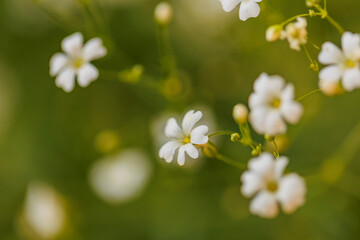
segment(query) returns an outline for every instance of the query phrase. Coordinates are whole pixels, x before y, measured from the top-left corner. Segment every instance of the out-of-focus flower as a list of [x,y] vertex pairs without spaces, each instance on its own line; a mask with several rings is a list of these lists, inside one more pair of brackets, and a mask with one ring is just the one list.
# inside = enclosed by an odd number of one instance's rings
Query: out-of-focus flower
[[141,150],[133,149],[127,149],[129,150],[124,150],[115,155],[106,157],[95,163],[91,169],[90,174],[90,183],[93,189],[102,199],[111,204],[115,204],[125,202],[132,200],[140,195],[148,184],[152,171],[152,166],[148,158]]
[[269,153],[264,153],[258,157],[251,159],[248,164],[249,170],[243,173],[241,177],[242,185],[241,191],[244,196],[249,197],[255,196],[250,205],[250,211],[254,214],[264,218],[273,218],[277,216],[279,211],[278,203],[279,203],[285,213],[290,214],[305,203],[306,187],[305,181],[297,173],[292,173],[285,175],[283,174],[289,160],[285,157],[280,157],[276,159]]
[[281,33],[281,38],[283,39],[287,39],[290,45],[290,48],[299,51],[301,50],[300,46],[306,44],[307,42],[307,34],[308,36],[307,27],[307,21],[306,19],[302,17],[297,17],[297,22],[293,23],[289,23],[285,28],[285,29],[286,30]]
[[171,5],[167,2],[160,2],[155,8],[154,14],[155,20],[158,24],[163,26],[168,25],[171,21],[173,17],[173,9]]
[[235,121],[239,124],[243,124],[247,122],[248,118],[248,113],[249,115],[248,108],[243,104],[238,104],[234,106],[233,111],[233,117]]
[[96,67],[89,62],[91,61],[106,56],[107,51],[100,38],[94,38],[90,40],[83,46],[83,37],[81,33],[74,33],[63,40],[61,45],[62,49],[65,53],[56,53],[50,60],[50,76],[56,76],[56,85],[65,91],[70,92],[74,89],[75,83],[75,78],[77,75],[77,82],[82,87],[86,87],[98,78],[99,73]]
[[186,113],[182,122],[182,127],[181,129],[174,118],[169,119],[165,128],[165,135],[171,140],[164,144],[161,148],[159,152],[159,156],[167,162],[171,162],[172,161],[176,151],[178,149],[178,154],[177,161],[180,166],[185,165],[185,151],[191,158],[195,159],[199,157],[199,153],[196,147],[198,145],[202,145],[208,143],[208,136],[206,135],[209,130],[207,126],[203,125],[194,128],[195,124],[202,118],[202,112],[200,111],[195,112],[194,110],[190,110],[190,111]]
[[282,27],[281,25],[275,25],[271,26],[267,29],[266,34],[266,40],[270,42],[276,41],[277,40],[281,37],[283,28]]
[[25,232],[31,232],[30,237],[38,239],[53,239],[59,236],[64,229],[65,225],[66,216],[66,212],[62,201],[60,196],[56,192],[53,188],[43,183],[36,182],[30,184],[28,188],[24,207],[23,216],[24,224],[25,222],[24,228],[30,228],[28,229],[21,229]]
[[259,15],[260,11],[260,6],[259,8],[258,2],[260,2],[263,0],[220,0],[221,3],[224,10],[224,11],[229,12],[233,10],[238,4],[240,4],[240,8],[239,15],[240,20],[245,21],[250,18],[255,18]]
[[302,105],[294,100],[294,88],[292,84],[285,84],[284,79],[279,76],[270,76],[264,72],[254,83],[254,92],[249,96],[250,117],[250,121],[255,130],[260,134],[266,134],[272,136],[286,133],[287,127],[286,122],[292,124],[296,124],[300,119],[303,113],[303,109]]
[[345,32],[342,36],[342,51],[334,44],[330,42],[325,42],[322,46],[322,48],[318,58],[320,63],[326,65],[330,65],[321,70],[319,76],[320,81],[319,82],[320,87],[324,93],[331,95],[338,92],[336,85],[341,86],[347,91],[352,91],[355,89],[360,88],[360,71],[359,67],[360,55],[360,34],[354,34],[349,32]]

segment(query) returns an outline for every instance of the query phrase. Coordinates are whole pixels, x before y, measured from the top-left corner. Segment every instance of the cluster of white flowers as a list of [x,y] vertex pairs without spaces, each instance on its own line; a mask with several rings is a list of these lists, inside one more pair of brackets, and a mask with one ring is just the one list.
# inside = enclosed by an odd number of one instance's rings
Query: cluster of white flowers
[[230,12],[237,7],[236,6],[240,4],[239,16],[240,20],[245,21],[250,18],[255,18],[259,15],[260,11],[260,6],[257,4],[263,0],[220,0],[221,3],[224,11],[229,12]]
[[321,64],[329,65],[322,69],[319,75],[319,85],[323,92],[329,95],[334,95],[343,91],[341,90],[351,91],[360,88],[360,35],[346,32],[342,35],[342,51],[337,46],[330,42],[325,42],[322,46],[318,59]]

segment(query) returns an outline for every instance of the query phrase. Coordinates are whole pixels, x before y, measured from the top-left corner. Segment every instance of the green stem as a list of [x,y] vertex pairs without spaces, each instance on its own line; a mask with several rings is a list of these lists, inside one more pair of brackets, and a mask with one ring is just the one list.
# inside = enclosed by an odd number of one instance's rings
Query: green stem
[[208,135],[210,137],[224,135],[231,135],[235,132],[229,131],[219,131],[212,133]]
[[301,101],[307,97],[320,91],[322,90],[318,89],[315,89],[317,90],[314,90],[296,99],[296,101]]
[[312,63],[314,62],[306,46],[305,45],[301,45],[307,57],[311,64]]
[[275,140],[275,137],[272,141],[272,142],[274,145],[276,152],[274,154],[275,158],[278,158],[280,156],[277,144]]
[[215,158],[227,164],[235,167],[242,170],[246,170],[247,169],[246,164],[239,162],[233,160],[221,154],[217,154],[216,156],[215,154]]
[[[300,14],[292,17],[286,20],[279,25],[283,26],[295,20],[299,17],[307,17],[312,16],[308,13],[304,14]],[[316,13],[317,16],[321,16],[323,14],[319,13]]]
[[329,15],[327,10],[326,9],[326,2],[324,2],[324,8],[317,4],[313,6],[321,13],[322,17],[322,18],[326,18],[330,24],[334,26],[339,32],[341,34],[343,34],[345,31],[343,27]]

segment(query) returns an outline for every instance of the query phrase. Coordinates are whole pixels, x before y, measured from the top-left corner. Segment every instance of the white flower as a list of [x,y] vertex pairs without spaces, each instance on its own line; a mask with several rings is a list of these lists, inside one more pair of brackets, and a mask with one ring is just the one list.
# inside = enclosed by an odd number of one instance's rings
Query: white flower
[[260,12],[260,8],[257,2],[261,2],[263,0],[220,0],[221,3],[224,11],[229,12],[233,10],[239,3],[240,5],[240,9],[239,14],[240,20],[245,21],[250,18],[254,18],[258,16]]
[[90,176],[90,183],[95,192],[103,199],[110,204],[115,204],[125,202],[132,200],[140,195],[148,184],[152,171],[152,166],[149,159],[147,157],[142,151],[135,149],[127,149],[129,150],[124,150],[118,153],[113,156],[109,156],[96,162],[91,169]]
[[288,214],[293,212],[305,203],[306,187],[305,182],[302,177],[295,173],[291,173],[286,175],[283,174],[289,160],[285,157],[280,157],[276,159],[269,153],[264,153],[258,157],[251,159],[248,164],[249,170],[243,173],[241,177],[242,185],[241,191],[244,196],[249,198],[255,195],[250,205],[250,211],[254,214],[264,218],[273,218],[277,216],[279,209],[277,204],[281,205],[283,211]]
[[204,125],[199,126],[193,129],[195,125],[202,117],[202,112],[200,111],[195,112],[194,110],[190,110],[190,111],[186,113],[182,122],[182,127],[181,129],[174,118],[170,118],[167,122],[165,129],[165,135],[171,140],[162,146],[159,152],[160,158],[164,158],[166,162],[170,163],[172,161],[176,151],[179,147],[177,161],[180,166],[184,165],[185,161],[185,151],[191,158],[195,159],[199,157],[199,153],[195,145],[202,145],[208,143],[208,137],[206,134],[208,131],[208,127]]
[[269,27],[266,32],[266,40],[270,42],[276,41],[277,40],[282,36],[283,30],[282,25],[273,25]]
[[303,113],[302,105],[294,100],[294,88],[292,84],[285,84],[284,79],[279,76],[270,76],[264,72],[254,83],[254,92],[249,96],[250,117],[250,121],[255,130],[260,134],[266,134],[272,136],[286,133],[287,127],[286,122],[292,124],[296,124],[300,119]]
[[349,32],[345,32],[342,36],[342,51],[335,45],[330,42],[326,42],[322,45],[322,49],[320,53],[318,58],[320,63],[326,65],[330,65],[321,70],[319,75],[320,81],[319,83],[321,88],[325,85],[323,81],[329,82],[333,84],[337,84],[341,85],[347,91],[352,91],[357,88],[360,88],[360,72],[359,68],[360,54],[360,34],[354,34]]
[[171,21],[173,17],[173,9],[171,5],[167,2],[161,2],[155,7],[154,16],[156,21],[161,25],[168,25]]
[[282,40],[286,38],[289,42],[291,50],[292,49],[299,51],[301,50],[300,45],[303,45],[307,43],[307,34],[308,36],[307,29],[307,23],[306,19],[302,17],[297,17],[297,22],[293,23],[290,23],[286,26],[285,31],[282,32],[281,36]]
[[83,37],[81,33],[74,33],[63,40],[61,44],[62,50],[66,53],[57,53],[50,59],[50,76],[57,76],[55,82],[58,87],[63,88],[64,91],[69,92],[73,90],[75,85],[75,77],[77,76],[78,84],[82,87],[87,87],[90,83],[98,78],[99,73],[96,67],[90,63],[90,61],[106,56],[107,51],[100,38],[94,38],[90,40],[83,46]]

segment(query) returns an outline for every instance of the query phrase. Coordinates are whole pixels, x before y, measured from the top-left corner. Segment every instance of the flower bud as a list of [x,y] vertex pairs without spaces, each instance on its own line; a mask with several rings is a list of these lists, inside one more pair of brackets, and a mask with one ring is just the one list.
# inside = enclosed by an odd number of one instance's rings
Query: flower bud
[[269,141],[270,142],[274,140],[275,138],[276,137],[272,136],[265,134],[267,135],[264,135],[265,140]]
[[239,134],[237,133],[233,133],[231,136],[231,141],[234,142],[239,142],[241,138]]
[[215,146],[212,144],[208,142],[207,144],[203,145],[203,148],[202,146],[203,153],[206,157],[213,158],[217,155],[218,152],[216,146]]
[[310,17],[315,17],[316,16],[316,12],[313,10],[309,10],[309,13]]
[[247,122],[248,116],[248,112],[249,114],[247,107],[243,104],[238,104],[234,106],[233,111],[233,117],[235,121],[239,124],[243,124]]
[[334,96],[343,94],[344,92],[343,88],[341,87],[339,83],[331,81],[321,80],[320,79],[319,86],[320,88],[323,93],[328,96]]
[[154,18],[155,16],[155,21],[160,25],[164,26],[168,25],[171,21],[173,17],[173,9],[171,5],[167,2],[161,2],[155,7]]
[[259,145],[254,149],[253,150],[251,153],[252,156],[255,157],[260,156],[262,152],[261,145]]
[[281,25],[274,25],[272,26],[271,26],[267,29],[266,34],[266,39],[267,41],[272,42],[278,40],[280,37],[283,29]]

